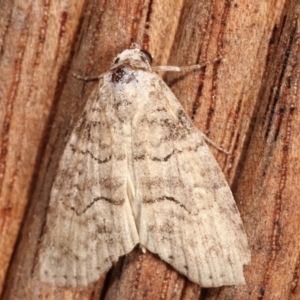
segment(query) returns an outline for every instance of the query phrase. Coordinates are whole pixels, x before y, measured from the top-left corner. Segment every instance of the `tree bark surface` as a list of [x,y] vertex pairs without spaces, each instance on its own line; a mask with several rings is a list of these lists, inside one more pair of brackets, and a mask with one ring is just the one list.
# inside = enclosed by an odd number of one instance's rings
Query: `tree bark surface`
[[[0,0],[0,224],[0,287],[2,300],[27,299],[199,299],[263,299],[271,300],[300,299],[300,291],[298,287],[300,218],[299,197],[300,183],[299,139],[296,134],[300,129],[299,104],[299,20],[300,5],[298,1],[239,0],[235,1],[174,0],[37,0]],[[161,74],[199,129],[230,154],[211,148],[232,189],[246,229],[252,254],[251,264],[245,268],[246,285],[213,289],[204,289],[190,282],[156,256],[148,252],[144,254],[137,248],[118,262],[107,275],[85,288],[58,288],[42,284],[39,280],[37,268],[39,249],[45,223],[50,192],[59,160],[71,130],[78,119],[91,92],[97,83],[77,80],[72,74],[91,76],[98,75],[108,70],[114,57],[133,42],[137,42],[154,56],[154,65],[167,65],[183,66],[197,63],[206,64],[206,68],[186,74]]]

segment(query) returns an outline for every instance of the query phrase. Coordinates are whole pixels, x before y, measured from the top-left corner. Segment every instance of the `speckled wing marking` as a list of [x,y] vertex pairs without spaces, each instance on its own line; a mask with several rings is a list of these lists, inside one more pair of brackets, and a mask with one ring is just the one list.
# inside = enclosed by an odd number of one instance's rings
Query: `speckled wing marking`
[[179,272],[204,287],[239,284],[244,283],[243,266],[249,262],[250,256],[245,232],[231,192],[219,167],[204,141],[201,132],[196,129],[171,91],[157,75],[151,71],[148,54],[136,47],[119,53],[111,70],[102,75],[98,86],[88,100],[83,113],[72,133],[61,158],[50,196],[50,201],[45,230],[40,252],[39,262],[40,280],[46,283],[59,286],[83,286],[93,282],[103,275],[120,256],[128,253],[139,243],[171,265]]
[[140,243],[152,252],[157,254],[181,273],[187,276],[191,281],[199,283],[203,287],[244,284],[243,265],[249,263],[250,257],[247,240],[241,219],[231,192],[217,163],[203,139],[201,134],[193,125],[174,95],[161,79],[155,74],[151,74],[156,85],[146,89],[150,91],[148,100],[142,113],[134,125],[133,137],[134,145],[134,168],[136,173],[137,191],[141,205],[140,219],[138,224]]
[[111,84],[106,77],[100,84],[98,92],[91,97],[75,129],[71,135],[61,159],[50,197],[50,206],[47,217],[47,224],[40,257],[40,276],[42,281],[58,286],[73,286],[86,285],[96,280],[107,271],[119,257],[131,251],[139,240],[129,200],[127,170],[128,165],[125,148],[123,147],[126,136],[123,127],[115,113],[110,110],[114,108],[109,102],[112,98]]

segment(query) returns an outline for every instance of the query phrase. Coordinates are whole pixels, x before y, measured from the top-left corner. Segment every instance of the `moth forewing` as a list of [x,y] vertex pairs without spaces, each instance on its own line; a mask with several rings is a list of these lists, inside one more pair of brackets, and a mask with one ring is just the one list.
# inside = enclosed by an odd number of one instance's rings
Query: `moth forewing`
[[250,253],[244,228],[232,194],[218,165],[205,142],[202,134],[192,123],[176,97],[159,76],[151,69],[149,56],[135,44],[129,49],[125,50],[117,56],[111,69],[101,76],[100,84],[91,95],[84,110],[67,143],[59,164],[51,192],[45,233],[41,247],[39,266],[41,282],[59,286],[83,286],[95,281],[108,270],[119,257],[128,253],[139,243],[193,281],[204,287],[244,284],[243,265],[250,262]]

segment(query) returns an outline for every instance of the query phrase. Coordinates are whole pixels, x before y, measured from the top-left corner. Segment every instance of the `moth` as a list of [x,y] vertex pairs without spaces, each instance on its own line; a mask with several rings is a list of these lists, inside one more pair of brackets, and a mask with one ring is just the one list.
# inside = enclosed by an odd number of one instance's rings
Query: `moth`
[[[246,235],[234,198],[221,170],[206,144],[202,133],[195,127],[175,96],[165,83],[151,68],[151,56],[134,44],[117,56],[110,70],[99,77],[99,84],[89,98],[82,114],[71,134],[61,157],[51,192],[44,237],[41,246],[39,260],[40,281],[57,286],[84,286],[97,280],[122,256],[128,254],[138,244],[154,253],[190,280],[204,287],[215,287],[225,285],[244,284],[243,266],[250,262],[250,253]],[[164,70],[180,70],[174,66]]]

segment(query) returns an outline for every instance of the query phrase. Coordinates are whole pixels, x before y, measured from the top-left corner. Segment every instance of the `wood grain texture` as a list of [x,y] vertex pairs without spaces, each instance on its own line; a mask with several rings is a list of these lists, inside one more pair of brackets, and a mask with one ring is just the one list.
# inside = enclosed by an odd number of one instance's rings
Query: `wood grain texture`
[[[201,292],[203,299],[299,299],[299,204],[299,154],[297,136],[299,130],[298,95],[299,68],[297,62],[299,37],[299,4],[295,1],[207,1],[183,0],[179,2],[160,0],[86,1],[84,8],[82,1],[7,1],[1,1],[0,20],[0,79],[1,114],[0,119],[1,138],[0,173],[1,192],[0,239],[0,282],[5,284],[1,299],[97,299],[101,298],[116,299],[121,295],[125,299],[198,299]],[[86,75],[95,75],[107,70],[113,57],[135,40],[154,55],[154,65],[166,64],[181,65],[210,61],[222,55],[221,64],[209,65],[200,73],[167,75],[165,79],[199,128],[218,144],[231,152],[229,156],[212,149],[233,189],[252,247],[252,264],[245,269],[247,286],[234,287],[205,291],[187,281],[155,256],[133,252],[118,263],[105,282],[101,277],[98,283],[85,289],[55,289],[41,284],[36,276],[35,268],[50,191],[58,161],[66,142],[66,137],[77,119],[94,84],[81,82],[71,76],[73,72]],[[15,246],[22,219],[23,225]],[[24,218],[24,210],[28,202],[28,208]]]
[[299,110],[299,88],[300,72],[298,59],[299,55],[299,27],[298,22],[300,10],[299,2],[295,2],[284,8],[280,21],[273,29],[273,34],[270,41],[265,71],[259,93],[259,100],[254,112],[253,133],[246,149],[244,164],[240,175],[236,182],[236,199],[243,199],[242,209],[248,221],[246,226],[252,250],[252,263],[246,270],[246,277],[248,277],[248,285],[247,290],[242,290],[224,289],[220,294],[212,290],[209,299],[227,299],[233,297],[237,299],[299,299],[300,295],[298,282],[299,272],[299,239],[300,231],[299,220],[300,216],[299,205],[299,140],[298,135],[300,123]]
[[0,145],[0,245],[0,291],[3,284],[5,275],[14,247],[16,239],[23,217],[25,208],[32,194],[37,176],[40,172],[41,152],[46,145],[45,131],[55,99],[55,94],[60,88],[59,76],[65,76],[71,46],[73,42],[78,23],[73,21],[80,17],[83,3],[79,1],[76,6],[68,1],[61,1],[54,4],[47,0],[43,1],[1,1],[0,32],[1,54],[0,67],[0,76],[1,80],[0,89],[1,108],[0,123],[1,136]]

